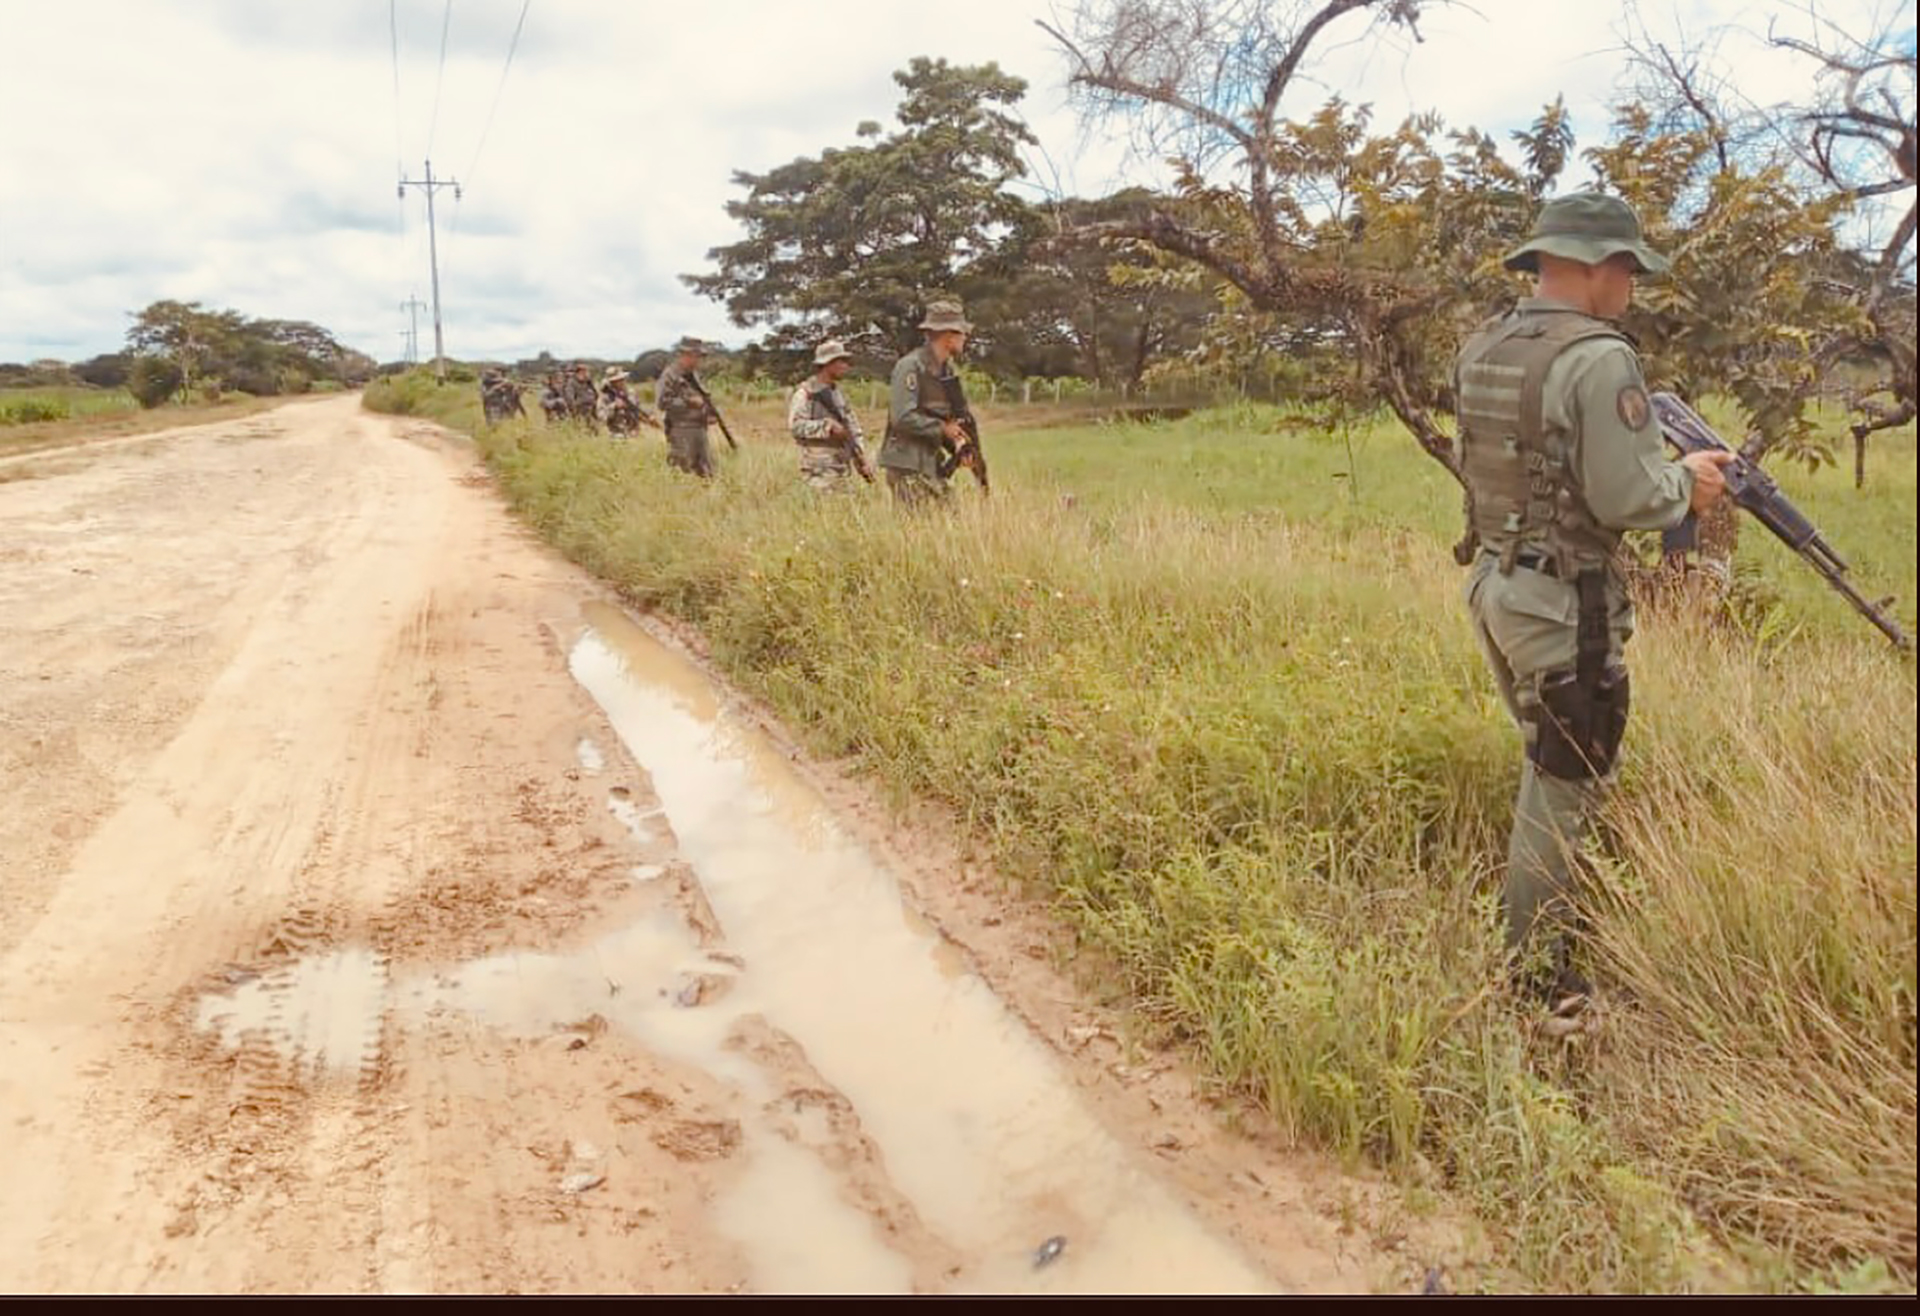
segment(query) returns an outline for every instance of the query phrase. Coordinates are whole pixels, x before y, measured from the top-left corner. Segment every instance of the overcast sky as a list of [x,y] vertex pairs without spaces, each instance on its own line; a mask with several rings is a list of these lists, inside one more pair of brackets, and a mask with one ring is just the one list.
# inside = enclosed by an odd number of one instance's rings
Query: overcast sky
[[[314,320],[381,360],[400,357],[408,297],[430,298],[424,195],[396,199],[396,177],[421,178],[426,157],[465,194],[439,193],[439,256],[447,351],[456,357],[629,356],[688,332],[737,344],[749,337],[676,278],[706,268],[705,252],[739,236],[723,211],[733,169],[759,170],[850,141],[860,119],[893,120],[893,72],[918,54],[1000,65],[1030,82],[1025,114],[1065,189],[1090,196],[1157,171],[1105,136],[1085,134],[1065,99],[1063,61],[1033,20],[1050,16],[1051,0],[967,0],[963,3],[731,0],[531,0],[510,70],[505,63],[521,0],[0,0],[0,360],[77,359],[121,347],[129,313],[159,298],[192,299],[253,315]],[[1348,42],[1367,27],[1356,17],[1330,28],[1319,86],[1299,85],[1285,108],[1305,114],[1332,89],[1374,105],[1381,125],[1417,108],[1499,132],[1527,123],[1554,94],[1564,91],[1585,145],[1600,140],[1621,70],[1619,6],[1590,0],[1476,0],[1449,8],[1429,3],[1421,44],[1401,50]],[[1648,19],[1666,31],[1762,26],[1770,13],[1805,32],[1806,13],[1783,0],[1649,0]],[[1804,94],[1805,65],[1735,33],[1721,48],[1753,100]],[[1858,32],[1904,7],[1889,0],[1827,0]],[[421,356],[432,355],[430,312],[420,315]]]

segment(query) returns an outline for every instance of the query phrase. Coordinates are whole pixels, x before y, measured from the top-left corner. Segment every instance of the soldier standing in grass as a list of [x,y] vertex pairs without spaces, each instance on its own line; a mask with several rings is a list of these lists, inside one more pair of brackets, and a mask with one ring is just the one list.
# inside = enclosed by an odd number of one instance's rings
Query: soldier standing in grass
[[564,395],[569,417],[583,423],[591,429],[598,429],[598,389],[593,381],[590,368],[585,362],[575,362],[570,376],[564,384]]
[[828,340],[818,347],[814,355],[815,372],[796,387],[790,398],[788,421],[790,433],[800,448],[800,467],[803,480],[814,489],[841,493],[849,489],[848,474],[857,469],[868,481],[872,478],[861,443],[863,436],[859,422],[837,384],[852,366],[851,355],[840,341]]
[[547,421],[551,423],[565,420],[567,412],[564,376],[558,371],[552,371],[547,375],[540,399],[540,404]]
[[1537,293],[1478,329],[1461,352],[1455,371],[1461,458],[1467,492],[1468,533],[1455,553],[1470,568],[1465,600],[1503,702],[1524,733],[1526,753],[1510,837],[1505,893],[1507,937],[1522,988],[1545,1001],[1553,1032],[1581,1028],[1592,989],[1570,962],[1575,858],[1600,793],[1610,781],[1628,716],[1628,674],[1622,660],[1634,613],[1613,556],[1625,530],[1665,529],[1710,506],[1724,490],[1725,452],[1667,460],[1632,340],[1614,322],[1628,310],[1635,275],[1663,273],[1669,262],[1644,245],[1637,217],[1623,201],[1594,192],[1554,199],[1543,208],[1530,239],[1505,259],[1506,268],[1537,275]]
[[688,336],[681,339],[675,346],[676,358],[664,368],[658,380],[656,403],[667,431],[669,465],[709,479],[715,473],[708,428],[714,417],[712,408],[699,384],[696,372],[704,347],[700,340]]
[[943,299],[929,304],[919,328],[925,335],[924,343],[898,360],[892,375],[888,429],[879,458],[897,505],[907,508],[947,502],[952,489],[942,470],[942,441],[963,452],[970,442],[952,408],[943,381],[956,377],[956,363],[972,326],[964,319],[961,302]]

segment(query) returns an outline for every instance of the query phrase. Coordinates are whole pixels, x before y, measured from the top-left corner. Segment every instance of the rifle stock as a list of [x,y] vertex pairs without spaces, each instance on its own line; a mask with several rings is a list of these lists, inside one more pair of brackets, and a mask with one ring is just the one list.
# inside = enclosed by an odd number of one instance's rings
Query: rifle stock
[[1863,597],[1848,577],[1848,564],[1765,471],[1732,448],[1688,404],[1669,392],[1653,392],[1650,397],[1653,413],[1666,441],[1681,453],[1728,452],[1736,459],[1723,469],[1730,497],[1811,566],[1833,588],[1901,650],[1912,650],[1912,641],[1886,609],[1892,598],[1874,602]]

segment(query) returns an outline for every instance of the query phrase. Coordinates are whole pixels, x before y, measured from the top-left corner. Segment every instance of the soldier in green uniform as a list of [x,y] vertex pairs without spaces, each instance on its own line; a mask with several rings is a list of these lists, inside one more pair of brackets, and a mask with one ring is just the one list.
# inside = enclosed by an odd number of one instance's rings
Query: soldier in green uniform
[[1710,506],[1724,489],[1724,452],[1668,461],[1632,341],[1615,322],[1628,308],[1635,275],[1663,273],[1668,262],[1643,244],[1638,219],[1623,200],[1582,192],[1546,204],[1529,240],[1505,258],[1507,268],[1537,275],[1536,294],[1480,327],[1463,349],[1455,369],[1461,457],[1467,490],[1468,528],[1457,556],[1470,567],[1465,599],[1500,695],[1524,734],[1527,751],[1512,824],[1505,891],[1507,939],[1526,989],[1543,997],[1560,1032],[1579,1027],[1591,989],[1569,962],[1574,860],[1599,793],[1610,780],[1627,719],[1629,681],[1622,657],[1635,619],[1613,555],[1624,531],[1665,529]]
[[597,431],[598,427],[598,390],[591,377],[590,367],[584,362],[575,362],[571,373],[563,383],[563,394],[569,418]]
[[675,345],[676,359],[664,368],[657,383],[656,402],[667,432],[669,465],[711,479],[715,470],[707,428],[713,419],[712,407],[698,386],[696,371],[705,347],[700,340],[687,336]]
[[878,459],[898,506],[914,507],[945,502],[951,494],[949,480],[941,473],[943,440],[958,451],[970,442],[953,412],[942,381],[955,377],[955,363],[971,330],[959,301],[943,300],[930,303],[919,328],[925,335],[924,343],[898,360],[892,374],[888,427]]

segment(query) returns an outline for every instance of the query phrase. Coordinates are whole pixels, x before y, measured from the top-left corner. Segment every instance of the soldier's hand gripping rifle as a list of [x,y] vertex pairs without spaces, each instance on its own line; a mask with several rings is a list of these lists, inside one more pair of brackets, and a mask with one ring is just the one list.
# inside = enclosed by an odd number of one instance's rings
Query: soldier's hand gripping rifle
[[[1735,459],[1723,468],[1728,495],[1804,560],[1855,608],[1902,650],[1910,650],[1913,642],[1886,611],[1892,597],[1874,603],[1864,598],[1847,577],[1848,564],[1824,539],[1814,525],[1786,498],[1772,478],[1761,468],[1735,452]],[[1655,392],[1650,395],[1652,409],[1666,441],[1682,453],[1735,451],[1696,412],[1672,393]]]
[[819,404],[847,435],[846,447],[852,464],[859,475],[870,485],[875,482],[875,474],[859,442],[854,437],[851,421],[834,400],[831,388],[809,392],[810,399]]
[[689,385],[704,401],[715,422],[719,427],[731,450],[738,451],[739,446],[709,393],[696,375],[689,372],[686,378]]
[[961,381],[957,373],[939,379],[953,418],[959,423],[968,443],[957,446],[943,440],[943,455],[938,469],[943,479],[951,476],[954,470],[963,464],[971,469],[984,494],[991,494],[986,461],[981,445],[978,422],[965,398]]

